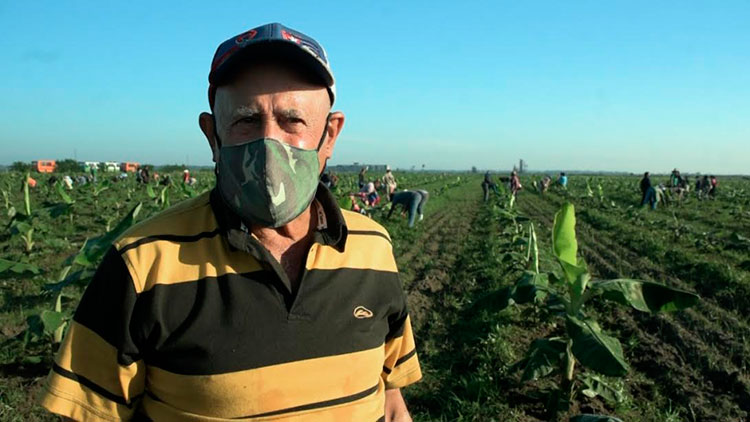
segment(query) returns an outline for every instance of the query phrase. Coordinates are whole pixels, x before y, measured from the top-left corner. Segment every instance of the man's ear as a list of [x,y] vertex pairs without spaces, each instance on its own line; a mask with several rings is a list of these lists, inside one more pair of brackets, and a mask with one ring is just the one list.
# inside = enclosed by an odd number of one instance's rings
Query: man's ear
[[215,125],[215,120],[213,115],[206,112],[202,112],[199,116],[199,124],[200,128],[207,140],[211,149],[212,153],[212,161],[217,162],[219,154],[219,144],[216,135],[217,131]]
[[327,160],[332,157],[333,149],[337,139],[344,125],[345,117],[343,113],[338,111],[330,113],[326,128],[326,135],[322,146],[320,150],[323,159]]

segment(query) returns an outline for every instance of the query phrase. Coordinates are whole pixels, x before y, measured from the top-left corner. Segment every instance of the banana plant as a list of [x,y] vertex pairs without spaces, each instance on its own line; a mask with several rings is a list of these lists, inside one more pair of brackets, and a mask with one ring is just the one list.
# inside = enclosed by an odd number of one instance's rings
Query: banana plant
[[24,202],[24,212],[20,214],[14,212],[10,224],[10,235],[18,237],[22,240],[24,247],[25,254],[30,254],[35,243],[33,239],[34,229],[32,217],[31,203],[29,191],[29,186],[28,182],[30,175],[28,172],[23,182]]
[[169,184],[162,189],[158,198],[157,199],[157,204],[159,204],[162,210],[166,209],[170,207],[169,190]]
[[22,262],[18,262],[0,258],[0,274],[7,273],[12,273],[16,276],[35,275],[40,273],[40,270],[38,266],[31,264]]
[[[596,280],[592,278],[584,260],[578,256],[578,244],[575,232],[575,213],[573,204],[566,202],[556,214],[552,234],[552,252],[560,268],[560,275],[540,272],[536,234],[530,225],[529,250],[530,267],[514,285],[488,295],[495,301],[493,309],[500,310],[513,303],[521,304],[532,303],[545,309],[549,314],[563,322],[565,328],[562,334],[533,341],[523,359],[513,366],[521,372],[521,382],[527,382],[546,377],[558,376],[558,388],[551,393],[547,405],[551,420],[557,420],[559,413],[567,410],[578,393],[590,397],[600,396],[607,401],[620,401],[621,391],[610,385],[600,376],[624,376],[629,369],[620,341],[605,333],[596,320],[586,313],[586,304],[595,297],[650,313],[676,311],[695,305],[700,298],[695,294],[653,282],[629,279]],[[604,421],[617,419],[600,415],[581,415],[571,420],[582,421]],[[585,373],[575,372],[578,365],[587,369]]]

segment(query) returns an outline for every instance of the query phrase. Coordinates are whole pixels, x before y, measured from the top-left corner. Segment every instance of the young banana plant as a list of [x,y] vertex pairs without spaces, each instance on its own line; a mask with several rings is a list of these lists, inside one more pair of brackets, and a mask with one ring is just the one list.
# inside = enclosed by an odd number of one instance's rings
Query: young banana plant
[[[562,276],[539,271],[538,249],[534,227],[530,225],[527,257],[530,267],[514,285],[492,294],[494,299],[503,303],[495,303],[494,309],[501,309],[514,302],[518,304],[533,303],[546,309],[551,316],[561,319],[565,328],[561,335],[536,340],[532,342],[524,359],[516,364],[515,368],[522,371],[521,381],[526,382],[545,377],[559,376],[558,388],[551,394],[548,406],[551,420],[556,420],[561,411],[567,411],[577,392],[589,397],[599,396],[609,401],[619,401],[621,392],[606,383],[598,374],[609,376],[624,376],[629,368],[625,360],[621,344],[617,339],[605,333],[594,318],[587,314],[585,307],[588,301],[595,297],[631,307],[643,312],[677,311],[694,305],[699,299],[697,295],[653,282],[629,279],[596,280],[592,278],[584,260],[578,256],[578,244],[575,232],[575,214],[573,205],[567,201],[556,214],[552,234],[553,254],[559,264]],[[574,420],[599,421],[615,420],[609,416],[581,415]],[[587,369],[587,374],[576,377],[577,364]]]

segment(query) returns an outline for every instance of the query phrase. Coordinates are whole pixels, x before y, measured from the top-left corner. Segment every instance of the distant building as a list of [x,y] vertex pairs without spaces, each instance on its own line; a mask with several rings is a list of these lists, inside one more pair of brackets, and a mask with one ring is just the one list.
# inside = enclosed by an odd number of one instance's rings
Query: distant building
[[89,172],[93,169],[98,170],[99,168],[99,162],[79,162],[80,167],[83,171],[88,173]]
[[135,162],[124,162],[120,164],[120,170],[123,172],[135,172],[137,171],[139,167],[139,163]]
[[118,162],[104,162],[103,165],[103,170],[107,172],[116,172],[119,170],[120,166]]
[[32,169],[40,173],[50,173],[54,172],[57,166],[56,164],[56,160],[39,160],[37,161],[32,161]]

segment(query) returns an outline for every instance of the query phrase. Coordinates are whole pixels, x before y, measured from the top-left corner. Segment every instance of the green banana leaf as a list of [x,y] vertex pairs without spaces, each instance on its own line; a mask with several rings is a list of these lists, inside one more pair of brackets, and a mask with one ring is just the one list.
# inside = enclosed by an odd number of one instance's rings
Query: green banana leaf
[[93,238],[87,240],[82,248],[74,258],[72,262],[85,267],[96,266],[115,240],[131,226],[133,225],[136,218],[142,207],[142,203],[138,203],[118,224],[114,229],[103,235]]
[[572,351],[577,360],[584,366],[602,374],[612,376],[621,376],[628,372],[629,367],[624,358],[621,344],[616,338],[604,335],[596,322],[589,320],[584,320],[566,315],[566,325],[569,337],[573,340]]
[[592,398],[599,396],[603,398],[611,404],[619,403],[622,399],[622,393],[621,389],[616,388],[610,385],[603,380],[599,376],[590,374],[583,374],[579,378],[585,387],[581,392],[586,396]]
[[510,305],[513,293],[513,289],[510,287],[506,287],[492,292],[483,296],[473,303],[471,309],[476,312],[485,310],[491,312],[498,312],[503,310]]
[[7,272],[5,271],[12,272],[18,274],[28,273],[39,274],[40,270],[37,266],[31,264],[19,262],[12,261],[0,258],[0,273]]
[[547,293],[544,288],[548,287],[549,283],[548,275],[545,273],[537,273],[529,271],[525,271],[520,280],[516,283],[512,297],[516,303],[521,304],[542,300],[546,297]]
[[578,248],[575,231],[575,225],[576,223],[574,205],[569,202],[565,202],[555,216],[552,234],[553,240],[553,251],[555,256],[559,259],[573,265],[577,264],[577,252]]
[[560,363],[564,357],[566,346],[566,342],[557,336],[556,338],[534,340],[531,344],[524,359],[513,367],[524,370],[520,381],[525,382],[538,379],[554,373],[560,368]]
[[667,312],[681,310],[695,305],[699,301],[699,296],[693,293],[669,287],[658,283],[628,279],[615,279],[591,283],[591,288],[601,293],[603,298],[625,305],[631,306],[639,311],[655,313],[662,311]]

